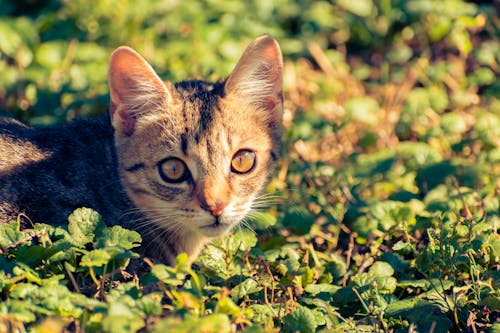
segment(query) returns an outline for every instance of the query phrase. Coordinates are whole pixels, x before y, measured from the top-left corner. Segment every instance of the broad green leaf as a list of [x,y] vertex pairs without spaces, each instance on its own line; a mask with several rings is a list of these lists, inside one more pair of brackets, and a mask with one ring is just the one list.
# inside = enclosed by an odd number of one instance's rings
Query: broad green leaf
[[59,248],[51,246],[52,247],[45,247],[37,245],[32,245],[30,246],[22,246],[17,253],[17,261],[22,262],[32,267],[37,266],[43,260],[47,260],[51,258],[51,256],[61,251]]
[[315,219],[308,211],[301,206],[291,206],[287,211],[284,217],[282,222],[283,226],[290,228],[296,233],[300,235],[304,235],[304,234],[308,233]]
[[0,302],[0,313],[5,316],[6,319],[13,321],[28,323],[35,322],[36,316],[33,310],[33,306],[28,302],[17,300],[10,300],[10,299],[5,302]]
[[79,317],[83,312],[83,308],[75,304],[74,301],[78,296],[69,291],[64,285],[52,282],[41,286],[36,294],[36,300],[41,307],[51,311],[52,315],[67,317]]
[[[253,313],[252,320],[258,323],[267,324],[265,323],[269,323],[272,321],[273,317],[277,317],[278,315],[279,308],[274,309],[271,305],[261,304],[253,304],[249,306],[249,309],[251,309]],[[285,309],[281,309],[282,315]]]
[[259,286],[257,281],[251,278],[246,279],[246,280],[232,288],[231,293],[231,297],[236,301],[249,295],[250,294],[255,293],[262,290],[264,288],[261,286]]
[[391,265],[385,262],[381,261],[377,261],[370,267],[369,272],[370,273],[376,276],[383,277],[389,277],[393,275],[394,274],[394,270]]
[[103,332],[110,333],[134,333],[138,331],[144,327],[144,320],[140,317],[133,315],[121,314],[107,315],[102,321],[102,326]]
[[376,113],[380,108],[377,101],[370,97],[358,97],[347,101],[344,105],[346,112],[352,120],[358,121],[374,126],[378,124],[378,118],[376,117]]
[[447,331],[451,326],[450,320],[444,315],[442,313],[439,306],[426,300],[418,299],[404,299],[406,300],[397,301],[388,305],[385,310],[385,316],[392,318],[406,318],[417,325],[421,330],[427,330],[432,326],[439,327],[440,331],[443,330],[443,332]]
[[161,295],[160,295],[155,298],[154,295],[149,294],[137,300],[137,308],[142,311],[145,315],[150,316],[156,316],[161,315],[162,311],[161,303],[160,302],[159,303],[157,298],[161,299]]
[[460,116],[454,113],[449,113],[442,116],[440,125],[443,130],[447,133],[456,134],[460,134],[466,131],[467,127],[465,120]]
[[52,69],[57,68],[62,65],[65,54],[68,50],[67,43],[62,42],[58,41],[49,41],[39,45],[36,51],[35,56],[36,61],[41,65],[47,68]]
[[341,287],[336,285],[328,284],[309,284],[303,289],[308,293],[314,295],[321,293],[335,294]]
[[2,20],[0,23],[0,35],[4,37],[0,39],[0,51],[5,54],[9,56],[14,56],[15,52],[22,42],[21,38],[13,26],[13,21],[9,20]]
[[491,311],[500,311],[500,296],[492,294],[491,294],[487,296],[480,301],[479,305],[484,306],[485,306]]
[[177,271],[172,267],[160,264],[155,264],[151,270],[151,274],[159,280],[167,284],[167,285],[176,286],[181,285],[185,276],[184,274],[177,273]]
[[215,308],[215,313],[221,313],[226,314],[232,317],[236,317],[240,315],[242,313],[242,309],[239,308],[229,297],[225,296],[221,296]]
[[373,0],[361,0],[357,1],[339,0],[338,3],[347,10],[353,13],[362,17],[366,17],[369,16],[372,11],[373,7]]
[[98,235],[94,245],[97,248],[115,247],[129,250],[130,249],[140,246],[140,243],[142,240],[140,236],[136,231],[128,230],[120,226],[114,226],[110,228],[105,228],[100,235]]
[[91,242],[92,242],[96,234],[98,234],[103,230],[105,226],[99,214],[93,210],[88,208],[80,208],[76,210],[69,216],[68,221],[69,221],[68,228],[70,234],[76,242],[76,244],[82,247]]
[[386,276],[384,277],[378,277],[376,278],[377,286],[377,290],[382,293],[387,294],[391,294],[395,291],[397,286],[397,279],[391,276]]
[[183,310],[181,309],[194,311],[201,308],[202,301],[194,294],[190,291],[178,291],[180,292],[173,291],[172,293],[174,297],[174,304],[178,310]]
[[301,332],[310,333],[315,332],[318,325],[314,313],[310,309],[306,307],[301,305],[297,305],[296,310],[286,316],[283,320],[285,330],[292,332]]
[[494,323],[491,327],[489,332],[492,333],[500,333],[500,323]]
[[31,296],[31,297],[35,294],[38,289],[38,286],[34,284],[28,283],[18,283],[13,286],[10,291],[9,297],[16,299],[24,299],[28,297],[26,296]]
[[277,223],[277,221],[276,217],[268,213],[264,212],[256,212],[252,214],[246,219],[251,225],[255,225],[255,229],[258,230],[265,230],[273,226]]
[[83,255],[81,260],[80,265],[87,267],[99,267],[104,265],[108,263],[111,258],[110,254],[104,250],[100,249],[96,249],[89,252],[84,255]]
[[0,246],[5,247],[10,246],[19,242],[27,238],[28,234],[24,232],[19,230],[19,223],[15,222],[4,224],[0,224]]
[[178,318],[168,318],[161,321],[155,326],[153,332],[158,333],[162,333],[166,332],[173,333],[183,333],[187,332],[200,333],[227,333],[231,332],[231,323],[227,315],[221,314],[212,314],[204,317],[198,318],[190,316],[186,317],[183,321]]
[[234,255],[238,250],[241,254],[246,250],[255,246],[257,242],[257,238],[254,232],[250,230],[246,229],[240,229],[231,236],[229,237],[228,242],[228,248],[230,255]]

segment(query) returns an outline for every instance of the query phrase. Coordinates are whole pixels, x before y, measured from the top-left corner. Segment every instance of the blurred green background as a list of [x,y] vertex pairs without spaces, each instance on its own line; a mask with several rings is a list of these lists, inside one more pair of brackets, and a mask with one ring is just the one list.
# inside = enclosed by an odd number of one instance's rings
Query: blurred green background
[[[162,78],[174,81],[196,78],[214,80],[228,75],[248,43],[257,36],[268,32],[278,40],[284,53],[285,129],[280,166],[270,187],[280,202],[247,222],[256,232],[246,245],[250,252],[229,255],[231,266],[210,246],[196,264],[208,287],[200,302],[216,298],[213,287],[222,292],[246,281],[258,281],[259,293],[232,300],[244,310],[248,304],[261,311],[268,299],[260,293],[270,278],[260,265],[265,265],[277,282],[276,297],[268,316],[247,317],[254,323],[292,330],[324,328],[353,329],[363,325],[386,332],[391,329],[429,331],[457,331],[490,326],[500,317],[499,285],[500,161],[500,1],[430,0],[296,0],[206,1],[60,0],[0,0],[0,114],[15,117],[32,124],[44,125],[107,112],[108,104],[107,71],[110,53],[120,45],[128,45],[139,51],[153,66]],[[389,267],[390,284],[372,282],[381,267]],[[192,310],[181,303],[175,313],[182,316]],[[231,311],[232,324],[244,326]],[[214,272],[214,267],[226,267],[224,274]],[[433,278],[443,283],[436,287]]]
[[[148,59],[163,78],[175,81],[195,77],[214,79],[227,75],[247,43],[260,34],[269,33],[279,40],[286,58],[299,67],[304,60],[314,69],[331,66],[333,71],[316,80],[307,80],[318,85],[312,97],[327,101],[344,102],[341,95],[364,95],[353,82],[360,84],[373,93],[380,104],[383,99],[369,87],[389,83],[402,84],[408,80],[408,68],[415,68],[418,76],[414,83],[422,87],[409,98],[414,109],[426,103],[435,103],[439,112],[477,104],[477,93],[498,97],[500,88],[497,79],[500,58],[498,1],[426,0],[289,1],[285,0],[222,1],[218,0],[192,1],[168,0],[157,1],[67,0],[0,0],[0,109],[3,114],[10,114],[29,122],[45,124],[78,116],[105,112],[107,103],[106,75],[109,56],[113,49],[124,44],[134,47]],[[286,89],[302,89],[288,79]],[[454,93],[448,101],[445,95],[449,89]],[[353,81],[346,82],[346,75],[352,76]],[[311,45],[317,54],[311,54]],[[404,123],[399,128],[404,131]]]

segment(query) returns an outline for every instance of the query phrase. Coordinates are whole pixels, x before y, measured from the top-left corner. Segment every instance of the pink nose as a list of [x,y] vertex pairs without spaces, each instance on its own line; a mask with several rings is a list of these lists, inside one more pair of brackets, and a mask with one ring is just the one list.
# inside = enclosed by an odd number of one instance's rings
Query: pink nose
[[209,205],[209,206],[205,208],[215,217],[217,217],[221,216],[224,209],[227,205],[226,203],[221,202],[217,202],[217,203],[213,205]]

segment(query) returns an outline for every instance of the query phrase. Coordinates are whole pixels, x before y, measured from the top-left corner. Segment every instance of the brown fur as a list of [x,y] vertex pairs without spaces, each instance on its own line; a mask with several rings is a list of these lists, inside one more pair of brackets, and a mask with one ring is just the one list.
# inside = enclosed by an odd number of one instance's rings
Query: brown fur
[[[55,128],[33,129],[11,120],[0,120],[0,222],[10,220],[22,212],[37,222],[62,223],[73,208],[87,206],[98,210],[109,225],[118,224],[138,230],[144,238],[144,247],[148,255],[171,262],[179,252],[186,252],[194,258],[206,242],[227,232],[251,212],[254,202],[270,180],[279,152],[280,128],[282,108],[282,62],[279,47],[271,37],[264,36],[256,39],[247,49],[227,80],[214,83],[199,81],[187,81],[178,83],[162,82],[148,63],[132,49],[125,47],[118,48],[111,57],[109,73],[110,95],[110,119],[79,121]],[[159,171],[159,166],[170,157],[183,161],[189,171],[187,178],[179,183],[164,180]],[[256,158],[254,167],[248,173],[238,173],[231,169],[231,160],[241,149],[253,151]],[[94,131],[95,140],[88,140]]]

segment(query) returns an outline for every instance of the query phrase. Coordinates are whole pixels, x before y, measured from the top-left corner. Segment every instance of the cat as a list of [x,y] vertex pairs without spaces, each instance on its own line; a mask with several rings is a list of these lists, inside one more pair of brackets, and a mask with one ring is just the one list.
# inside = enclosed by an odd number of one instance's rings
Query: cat
[[98,211],[107,225],[118,225],[139,231],[143,239],[142,254],[172,265],[178,254],[184,252],[194,259],[207,242],[228,232],[251,212],[253,203],[271,180],[279,155],[283,104],[282,81],[283,62],[280,47],[272,37],[265,35],[254,40],[247,48],[227,79],[213,83],[196,80],[173,83],[161,80],[144,58],[131,48],[123,46],[116,49],[111,56],[108,75],[110,95],[109,114],[50,127],[33,128],[12,119],[0,119],[0,224],[12,221],[21,216],[24,226],[38,222],[56,225],[66,223],[68,215],[76,208],[88,207]]

